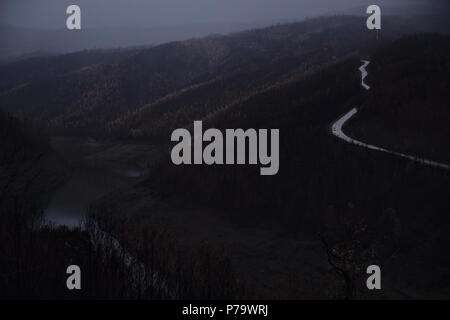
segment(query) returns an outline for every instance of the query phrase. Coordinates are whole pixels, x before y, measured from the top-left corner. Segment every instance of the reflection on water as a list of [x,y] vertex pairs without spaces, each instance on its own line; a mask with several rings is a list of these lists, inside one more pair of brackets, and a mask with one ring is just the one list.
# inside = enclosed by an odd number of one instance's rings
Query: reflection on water
[[136,178],[140,176],[140,171],[130,169],[110,170],[95,168],[87,168],[84,167],[75,169],[71,178],[53,194],[49,207],[44,211],[46,219],[56,225],[65,225],[69,227],[75,227],[80,225],[90,204],[104,195],[115,190],[126,183],[132,181],[132,178]]
[[115,169],[114,172],[119,174],[120,175],[124,175],[122,176],[133,178],[137,178],[141,176],[141,175],[140,171],[131,169]]

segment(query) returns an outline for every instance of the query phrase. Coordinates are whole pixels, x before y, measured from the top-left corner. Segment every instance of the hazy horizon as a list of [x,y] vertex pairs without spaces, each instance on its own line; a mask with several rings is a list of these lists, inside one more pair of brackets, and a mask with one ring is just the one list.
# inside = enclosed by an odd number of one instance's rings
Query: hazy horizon
[[[207,36],[213,34],[227,34],[248,29],[267,27],[278,23],[297,22],[309,18],[338,14],[365,15],[366,6],[373,4],[374,0],[349,0],[338,2],[331,0],[230,0],[226,1],[212,0],[83,0],[3,0],[0,4],[0,60],[7,61],[23,55],[42,52],[47,53],[64,53],[90,49],[128,47],[148,45],[156,45],[167,42]],[[441,0],[428,1],[424,0],[384,0],[376,1],[386,15],[392,13],[406,15],[431,12],[445,13],[444,9],[449,7],[445,1]],[[66,9],[71,4],[78,4],[81,8],[82,31],[73,32],[66,30]]]
[[[255,23],[272,22],[279,20],[300,20],[305,18],[342,12],[353,8],[362,7],[374,4],[374,0],[349,0],[337,2],[333,0],[229,0],[225,1],[211,0],[153,0],[149,1],[139,0],[26,0],[3,0],[0,6],[0,24],[17,27],[39,29],[65,29],[66,16],[65,11],[70,4],[78,4],[82,10],[82,22],[83,28],[95,29],[110,28],[146,28],[209,24]],[[390,6],[403,4],[420,4],[427,5],[444,2],[437,0],[433,1],[417,0],[376,1],[376,4]]]

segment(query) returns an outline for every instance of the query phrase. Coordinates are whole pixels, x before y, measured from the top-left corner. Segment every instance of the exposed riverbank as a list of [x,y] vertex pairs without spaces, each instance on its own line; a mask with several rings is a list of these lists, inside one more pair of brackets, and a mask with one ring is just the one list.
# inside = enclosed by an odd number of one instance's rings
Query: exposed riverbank
[[109,193],[134,184],[145,174],[147,166],[158,154],[157,149],[151,145],[139,144],[130,144],[116,143],[107,141],[87,140],[71,137],[52,137],[52,147],[69,165],[71,169],[71,176],[52,194],[50,203],[44,212],[46,220],[56,225],[64,225],[70,227],[75,227],[80,225],[90,204],[94,201]]

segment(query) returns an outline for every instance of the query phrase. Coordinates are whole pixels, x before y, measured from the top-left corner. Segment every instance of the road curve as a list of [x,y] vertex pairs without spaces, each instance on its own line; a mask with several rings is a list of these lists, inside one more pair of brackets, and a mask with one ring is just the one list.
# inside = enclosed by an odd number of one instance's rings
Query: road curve
[[[348,112],[332,124],[332,134],[340,139],[352,144],[363,147],[368,149],[382,152],[390,154],[429,166],[450,170],[450,165],[429,160],[425,159],[415,156],[409,155],[379,147],[359,141],[348,136],[342,131],[342,128],[348,120],[350,120],[359,110],[355,107]],[[362,60],[363,64],[359,69],[361,73],[361,85],[365,90],[369,90],[371,88],[364,81],[368,74],[366,67],[369,65],[370,61]]]

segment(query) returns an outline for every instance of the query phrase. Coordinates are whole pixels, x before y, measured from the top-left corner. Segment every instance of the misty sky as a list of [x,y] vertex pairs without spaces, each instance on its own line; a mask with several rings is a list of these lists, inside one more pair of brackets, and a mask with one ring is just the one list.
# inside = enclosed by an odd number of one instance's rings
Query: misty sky
[[374,4],[391,3],[427,2],[424,0],[367,0],[213,0],[0,0],[0,23],[18,26],[38,28],[64,28],[66,19],[65,10],[69,4],[78,4],[82,10],[83,27],[91,28],[106,27],[136,27],[175,26],[189,24],[204,23],[270,21],[288,19],[298,19],[336,12],[350,8]]

